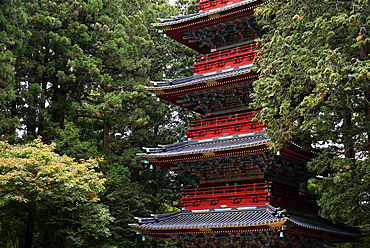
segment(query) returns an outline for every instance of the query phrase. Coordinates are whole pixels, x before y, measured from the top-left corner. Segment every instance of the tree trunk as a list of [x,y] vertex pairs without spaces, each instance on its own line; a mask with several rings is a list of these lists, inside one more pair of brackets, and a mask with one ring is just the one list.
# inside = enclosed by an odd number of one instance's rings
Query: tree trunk
[[27,222],[25,233],[24,244],[23,248],[32,248],[33,240],[34,229],[35,215],[35,211],[36,205],[35,203],[31,203],[30,206],[28,213]]
[[[344,153],[346,158],[354,158],[355,156],[353,145],[352,135],[349,133],[343,132],[343,141],[345,153]],[[349,110],[345,111],[347,110],[343,111],[343,130],[351,130],[352,114]]]
[[103,152],[104,156],[107,156],[108,155],[109,141],[109,132],[110,127],[107,119],[105,119],[104,122],[103,139]]
[[360,47],[360,58],[361,60],[365,60],[369,54],[370,50],[370,44],[368,43],[364,43],[366,44],[362,44]]
[[[365,112],[366,117],[365,118],[365,123],[370,123],[370,103],[369,105],[370,97],[370,86],[366,86],[364,92],[365,101],[365,105],[364,103],[366,109]],[[367,140],[368,150],[370,154],[370,128],[368,128],[366,129],[367,135]]]
[[[58,123],[59,127],[59,128],[63,129],[64,127],[64,123],[66,111],[66,105],[68,105],[66,101],[67,99],[66,93],[63,85],[60,85],[56,83],[53,86],[53,96],[51,101],[52,103],[50,107],[51,111],[51,121],[54,123]],[[57,87],[61,86],[60,87],[60,88]]]
[[37,122],[36,111],[36,107],[35,107],[32,105],[36,103],[29,103],[29,105],[27,109],[26,123],[27,133],[27,138],[28,140],[32,140],[36,138],[37,136],[36,127],[37,129]]

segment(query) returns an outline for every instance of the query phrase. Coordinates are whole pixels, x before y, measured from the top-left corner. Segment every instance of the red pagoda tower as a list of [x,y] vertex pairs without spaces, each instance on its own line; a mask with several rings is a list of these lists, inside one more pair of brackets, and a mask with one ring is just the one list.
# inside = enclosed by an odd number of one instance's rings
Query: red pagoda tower
[[153,25],[165,34],[204,55],[197,57],[193,68],[194,76],[154,83],[154,87],[148,87],[157,97],[206,116],[204,120],[191,122],[187,133],[188,141],[154,148],[145,148],[145,153],[137,154],[148,163],[172,170],[177,173],[190,173],[199,179],[201,188],[185,190],[181,202],[182,210],[177,212],[157,215],[149,218],[138,218],[138,223],[130,225],[143,234],[162,238],[190,247],[323,247],[323,244],[350,242],[361,236],[361,231],[357,228],[334,224],[317,216],[318,207],[314,198],[307,193],[307,180],[315,175],[307,171],[305,164],[317,154],[306,150],[297,143],[283,144],[277,155],[268,149],[270,140],[265,131],[266,126],[252,121],[256,112],[249,109],[250,94],[253,90],[252,82],[259,76],[251,72],[252,64],[257,48],[255,42],[263,32],[253,16],[253,9],[265,2],[260,0],[203,0],[199,4],[200,13],[163,20]]

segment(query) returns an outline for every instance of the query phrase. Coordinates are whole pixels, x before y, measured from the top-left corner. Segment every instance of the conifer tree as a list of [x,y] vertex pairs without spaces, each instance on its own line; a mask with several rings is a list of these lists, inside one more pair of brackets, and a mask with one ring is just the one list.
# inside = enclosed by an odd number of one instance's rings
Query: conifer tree
[[259,8],[255,12],[260,24],[264,26],[265,34],[258,44],[264,50],[259,53],[254,62],[261,77],[254,83],[254,107],[263,109],[257,119],[268,125],[268,133],[272,139],[273,148],[277,151],[283,143],[298,140],[308,148],[318,148],[321,154],[307,166],[324,177],[313,181],[311,187],[320,195],[321,214],[337,221],[345,221],[357,225],[369,223],[369,196],[370,182],[368,174],[370,167],[369,153],[370,149],[369,133],[370,129],[370,57],[369,0],[343,1],[295,1],[285,0],[283,1],[270,1]]
[[7,2],[2,0],[0,3],[0,140],[14,140],[16,135],[16,128],[20,127],[20,122],[16,112],[16,108],[13,104],[16,98],[16,87],[17,89],[15,78],[15,56],[12,51],[19,49],[22,46],[23,40],[27,39],[27,32],[22,27],[26,21],[27,17],[23,10],[15,8],[19,1],[13,1]]
[[[147,216],[153,213],[162,213],[180,206],[177,200],[180,196],[182,188],[195,183],[193,179],[183,175],[174,181],[177,176],[159,168],[150,169],[149,165],[141,163],[141,159],[136,156],[143,146],[155,147],[159,144],[173,143],[184,138],[185,119],[194,118],[185,111],[173,112],[178,108],[157,100],[143,87],[150,85],[150,80],[162,80],[164,76],[174,78],[190,75],[193,51],[163,36],[150,26],[158,18],[167,18],[172,15],[178,15],[177,11],[165,1],[149,2],[145,0],[130,1],[126,0],[109,1],[105,0],[79,1],[18,1],[11,9],[14,13],[24,11],[22,29],[27,36],[13,52],[14,88],[15,96],[5,102],[13,108],[12,116],[21,123],[24,131],[21,142],[28,142],[41,134],[45,143],[56,142],[55,151],[60,154],[66,154],[78,160],[104,156],[104,160],[98,168],[106,178],[106,189],[100,196],[104,204],[108,206],[111,213],[115,220],[109,226],[112,237],[95,239],[93,243],[87,243],[82,233],[74,236],[74,242],[84,246],[150,247],[164,241],[154,239],[144,243],[126,224],[135,222],[134,216]],[[49,214],[43,221],[48,221]],[[1,111],[7,108],[1,106]]]

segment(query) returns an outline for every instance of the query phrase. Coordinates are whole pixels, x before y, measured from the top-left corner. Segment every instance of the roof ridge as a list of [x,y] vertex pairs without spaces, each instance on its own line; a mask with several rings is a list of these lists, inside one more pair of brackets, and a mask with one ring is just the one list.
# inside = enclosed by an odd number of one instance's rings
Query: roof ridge
[[197,75],[195,75],[183,78],[175,79],[171,79],[167,81],[153,82],[154,86],[148,87],[144,87],[148,90],[153,90],[170,89],[177,88],[185,86],[189,86],[195,84],[227,78],[244,74],[247,74],[254,65],[252,64],[248,64],[220,70]]

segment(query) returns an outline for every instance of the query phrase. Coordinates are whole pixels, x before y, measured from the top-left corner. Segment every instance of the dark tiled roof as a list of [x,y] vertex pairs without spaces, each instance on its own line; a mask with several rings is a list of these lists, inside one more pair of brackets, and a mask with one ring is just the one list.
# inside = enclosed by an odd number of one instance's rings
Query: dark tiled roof
[[238,207],[212,209],[200,210],[184,210],[169,214],[164,214],[156,215],[151,218],[138,218],[139,224],[133,224],[132,227],[136,228],[153,230],[168,229],[188,229],[226,227],[230,225],[238,227],[248,225],[248,226],[255,225],[264,225],[268,223],[274,223],[284,219],[279,217],[276,209],[269,205],[262,206],[244,207]]
[[249,133],[234,135],[205,139],[190,141],[192,140],[179,143],[168,145],[164,145],[160,148],[145,148],[147,153],[140,153],[136,155],[144,157],[164,157],[185,155],[198,153],[211,152],[209,151],[215,152],[256,146],[265,144],[271,139],[266,134],[264,130],[253,133]]
[[219,80],[225,78],[246,74],[250,72],[250,68],[255,66],[252,64],[248,64],[246,65],[238,66],[226,69],[206,73],[183,78],[171,79],[167,81],[159,82],[154,82],[154,87],[145,87],[149,90],[160,90],[171,89],[179,87],[188,86],[201,83],[215,80]]
[[289,221],[301,227],[307,228],[308,229],[312,229],[316,231],[321,231],[352,236],[361,235],[361,232],[359,228],[342,225],[335,225],[330,221],[316,216],[312,217],[307,217],[295,214],[290,214]]
[[256,2],[260,1],[258,0],[245,0],[240,2],[232,4],[231,4],[217,8],[206,11],[200,11],[199,13],[195,14],[188,15],[182,16],[178,16],[172,19],[160,19],[160,23],[152,23],[152,25],[159,28],[163,26],[168,26],[186,22],[189,21],[198,19],[212,15],[216,14],[243,6]]
[[354,237],[358,236],[362,236],[361,229],[342,225],[335,225],[330,221],[308,214],[300,214],[287,212],[287,218],[282,214],[286,211],[279,211],[271,205],[264,205],[262,206],[240,207],[221,208],[217,209],[191,210],[184,210],[168,214],[160,214],[150,218],[138,218],[138,224],[130,224],[133,228],[145,230],[181,230],[188,229],[217,228],[232,228],[266,226],[274,227],[279,226],[289,222],[299,227],[316,231]]

